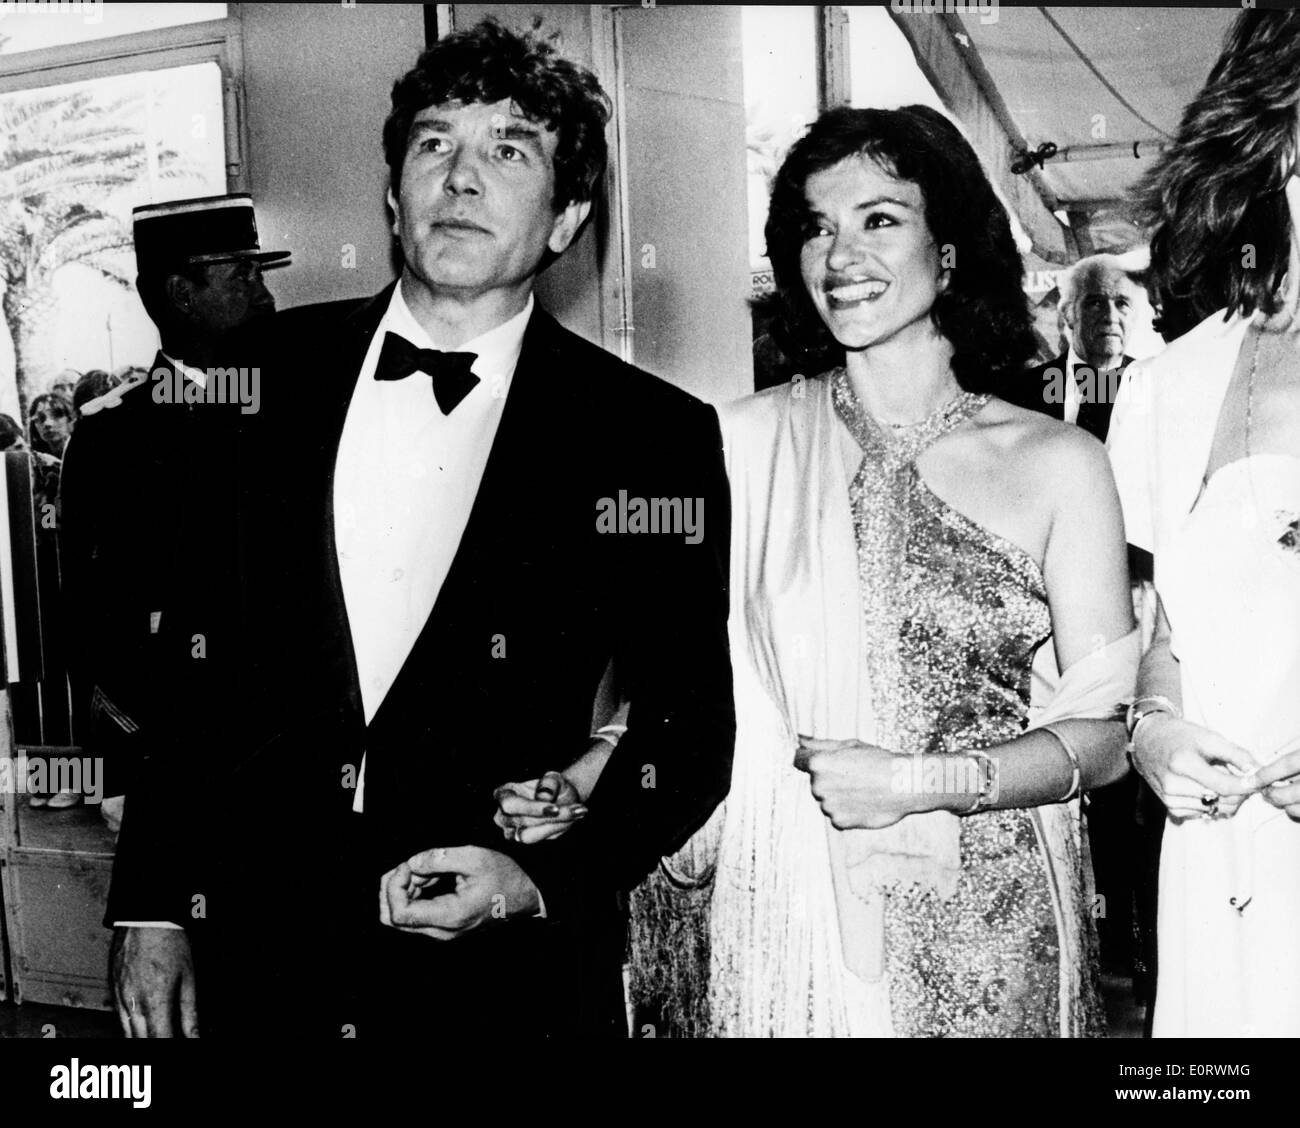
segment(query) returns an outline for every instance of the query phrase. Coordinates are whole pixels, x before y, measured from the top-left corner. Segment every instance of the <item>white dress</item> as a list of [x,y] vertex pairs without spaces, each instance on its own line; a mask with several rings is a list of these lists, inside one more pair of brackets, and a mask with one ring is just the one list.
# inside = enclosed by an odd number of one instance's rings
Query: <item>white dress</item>
[[[1173,654],[1179,659],[1185,716],[1242,746],[1263,762],[1300,745],[1300,458],[1263,454],[1226,465],[1212,476],[1196,506],[1163,548],[1158,586],[1170,622]],[[1158,928],[1158,975],[1154,1029],[1155,1036],[1300,1036],[1300,825],[1256,795],[1230,820],[1195,819],[1166,824],[1161,857]]]
[[[1107,442],[1123,507],[1128,541],[1154,555],[1154,582],[1170,620],[1172,650],[1179,661],[1185,715],[1268,761],[1300,740],[1300,458],[1264,453],[1224,466],[1201,489],[1217,423],[1250,321],[1213,314],[1154,358],[1130,365],[1115,408]],[[1167,821],[1163,841],[1159,893],[1158,960],[1154,1031],[1157,1036],[1300,1035],[1300,825],[1255,795],[1229,820]]]

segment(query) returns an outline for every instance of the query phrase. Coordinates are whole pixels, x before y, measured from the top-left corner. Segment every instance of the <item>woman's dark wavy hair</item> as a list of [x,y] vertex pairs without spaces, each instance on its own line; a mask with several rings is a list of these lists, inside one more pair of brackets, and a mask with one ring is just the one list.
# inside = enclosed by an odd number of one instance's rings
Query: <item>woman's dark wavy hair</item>
[[[1300,91],[1300,11],[1246,10],[1230,26],[1222,52],[1200,93],[1186,107],[1174,142],[1135,188],[1139,220],[1151,230],[1151,291],[1161,308],[1161,333],[1170,340],[1220,308],[1244,314],[1277,312],[1277,295],[1288,264],[1291,226],[1284,189],[1295,160],[1296,107]],[[1244,264],[1249,246],[1254,248],[1253,266]]]
[[952,370],[962,388],[972,392],[994,391],[1006,377],[1021,370],[1036,351],[1031,316],[1022,286],[1023,266],[1004,207],[995,194],[973,149],[953,124],[939,112],[920,104],[891,110],[839,107],[824,113],[792,147],[776,176],[765,233],[776,288],[774,338],[790,358],[816,372],[843,363],[844,351],[826,327],[805,288],[800,267],[801,251],[813,228],[805,188],[809,177],[853,156],[866,155],[893,177],[917,183],[923,194],[926,224],[937,247],[956,250],[947,288],[936,299],[930,313],[935,327],[953,346]]
[[516,34],[490,18],[468,29],[451,33],[428,47],[420,56],[414,68],[396,82],[392,92],[392,107],[383,129],[383,141],[393,192],[397,194],[412,121],[419,112],[434,105],[494,103],[509,98],[525,117],[558,133],[554,162],[555,180],[553,207],[557,213],[570,203],[590,200],[607,158],[604,128],[611,115],[611,103],[595,76],[588,70],[558,55],[553,46],[531,34]]

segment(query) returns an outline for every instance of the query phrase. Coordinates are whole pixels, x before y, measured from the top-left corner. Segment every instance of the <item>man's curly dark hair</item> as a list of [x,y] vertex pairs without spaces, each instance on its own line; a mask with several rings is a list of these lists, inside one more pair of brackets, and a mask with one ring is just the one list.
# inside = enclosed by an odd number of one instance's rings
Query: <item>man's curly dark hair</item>
[[1203,88],[1186,107],[1175,139],[1135,189],[1140,220],[1151,228],[1151,292],[1161,307],[1161,333],[1170,341],[1220,308],[1245,315],[1278,312],[1277,295],[1288,266],[1291,224],[1284,188],[1297,160],[1295,141],[1297,104],[1300,100],[1300,10],[1247,10],[1240,14],[1226,35],[1225,45]]
[[931,311],[932,322],[955,349],[951,367],[962,389],[975,393],[992,392],[1024,367],[1036,350],[1030,311],[1022,286],[1023,266],[1006,214],[975,153],[958,129],[938,111],[919,104],[892,110],[839,107],[822,114],[805,135],[792,146],[775,179],[765,234],[776,287],[774,336],[789,358],[817,373],[843,363],[844,350],[827,329],[805,288],[800,265],[802,247],[815,228],[804,189],[810,177],[854,156],[868,156],[891,176],[918,184],[923,194],[926,224],[937,247],[955,249],[947,288],[937,296]]
[[383,128],[383,143],[394,194],[398,193],[411,125],[417,113],[431,106],[458,103],[467,105],[511,100],[524,117],[559,134],[554,161],[555,183],[553,206],[557,213],[571,203],[588,201],[606,164],[607,150],[604,131],[611,114],[611,102],[592,72],[558,55],[553,45],[533,35],[512,32],[491,18],[473,27],[447,35],[428,47],[420,56],[415,66],[394,84],[391,110]]

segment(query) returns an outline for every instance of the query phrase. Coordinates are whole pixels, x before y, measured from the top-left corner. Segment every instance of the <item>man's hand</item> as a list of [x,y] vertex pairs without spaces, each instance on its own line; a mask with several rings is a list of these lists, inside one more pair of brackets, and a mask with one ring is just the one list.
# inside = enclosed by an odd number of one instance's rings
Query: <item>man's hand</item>
[[115,927],[110,953],[110,965],[117,1014],[125,1036],[129,1038],[168,1038],[178,1036],[197,1038],[199,1033],[194,968],[188,936],[183,930],[151,927]]
[[[536,913],[540,904],[538,891],[529,876],[508,856],[475,845],[422,851],[383,876],[380,883],[380,921],[385,925],[440,940],[454,939],[495,920]],[[425,891],[439,878],[454,877],[455,891],[426,897]]]

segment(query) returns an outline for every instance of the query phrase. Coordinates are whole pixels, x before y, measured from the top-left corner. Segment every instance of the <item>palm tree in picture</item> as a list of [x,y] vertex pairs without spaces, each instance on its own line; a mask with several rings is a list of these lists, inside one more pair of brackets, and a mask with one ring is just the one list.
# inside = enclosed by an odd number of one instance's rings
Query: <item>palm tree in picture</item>
[[133,284],[132,231],[120,214],[104,207],[109,198],[147,178],[155,180],[197,177],[175,150],[156,145],[152,151],[141,123],[155,92],[144,88],[109,101],[82,87],[19,92],[0,97],[0,280],[4,286],[2,308],[13,342],[20,405],[24,415],[30,392],[51,366],[41,347],[55,308],[54,275],[64,265],[79,262],[126,289]]

